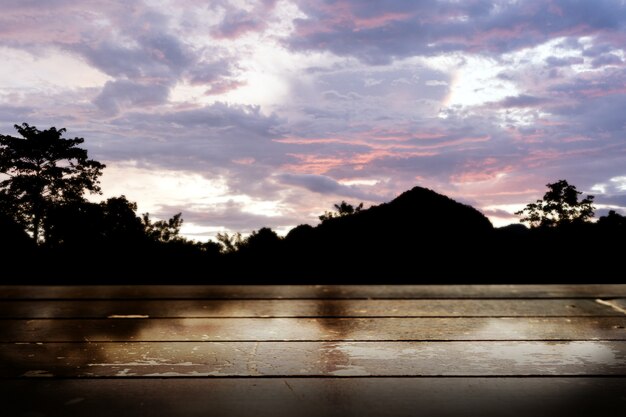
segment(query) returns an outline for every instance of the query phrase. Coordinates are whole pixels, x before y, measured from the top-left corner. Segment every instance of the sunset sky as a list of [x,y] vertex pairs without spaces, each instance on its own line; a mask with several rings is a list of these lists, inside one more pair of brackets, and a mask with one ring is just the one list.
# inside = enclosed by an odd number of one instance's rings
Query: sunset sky
[[565,178],[586,193],[594,194],[601,215],[610,207],[624,213],[626,194],[626,0],[431,1],[340,1],[60,0],[0,0],[0,134],[16,134],[12,124],[26,122],[41,129],[66,127],[68,137],[83,136],[91,158],[108,164],[102,178],[103,198],[123,194],[160,219],[183,212],[185,236],[202,241],[220,231],[246,233],[267,225],[282,234],[300,223],[318,224],[317,216],[342,200],[367,206],[384,202],[419,184],[478,208],[498,226],[518,221],[511,213],[543,195],[546,183]]

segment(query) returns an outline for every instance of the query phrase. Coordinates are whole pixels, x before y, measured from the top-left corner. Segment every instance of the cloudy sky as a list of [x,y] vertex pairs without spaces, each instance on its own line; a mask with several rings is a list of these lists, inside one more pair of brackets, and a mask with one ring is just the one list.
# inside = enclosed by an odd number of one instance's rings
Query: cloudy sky
[[67,136],[83,136],[91,157],[107,164],[102,183],[105,197],[123,194],[139,204],[139,210],[163,218],[182,211],[186,236],[203,240],[219,231],[250,231],[267,225],[283,233],[299,223],[317,224],[317,216],[341,200],[369,205],[386,201],[418,184],[480,208],[497,226],[517,221],[511,213],[544,194],[545,184],[563,178],[595,197],[601,212],[626,207],[626,2],[622,0],[508,0],[375,1],[251,0],[0,0],[0,134],[14,134],[13,124],[26,122],[39,128],[67,127]]

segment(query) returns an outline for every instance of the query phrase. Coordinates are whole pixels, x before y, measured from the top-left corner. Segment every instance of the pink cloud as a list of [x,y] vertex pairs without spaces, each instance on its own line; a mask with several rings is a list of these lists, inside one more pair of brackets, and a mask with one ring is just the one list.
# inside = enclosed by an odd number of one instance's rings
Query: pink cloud
[[407,152],[373,148],[368,152],[356,153],[348,155],[340,155],[326,156],[311,154],[287,154],[295,158],[299,161],[294,164],[288,164],[281,166],[281,169],[290,172],[304,174],[315,174],[320,175],[325,174],[334,169],[350,167],[355,170],[362,170],[375,161],[384,158],[389,158],[406,159],[416,157],[427,157],[437,155],[433,152],[423,151],[413,151]]
[[482,160],[470,161],[465,164],[464,171],[450,176],[451,182],[458,184],[480,182],[494,180],[503,175],[513,172],[516,168],[512,165],[500,165],[498,159],[491,157],[489,157]]
[[414,15],[411,13],[400,13],[388,12],[380,15],[364,18],[354,17],[352,21],[357,31],[359,30],[376,28],[384,26],[388,24],[388,23],[410,19]]
[[256,162],[255,158],[250,157],[246,157],[246,158],[233,159],[232,162],[236,164],[243,165],[251,165],[255,163]]
[[205,95],[209,96],[212,95],[219,95],[227,93],[227,92],[235,90],[248,84],[244,81],[223,79],[214,82],[210,84],[210,89],[205,92]]
[[287,154],[287,155],[295,158],[299,161],[294,164],[283,165],[281,169],[289,172],[303,174],[312,174],[321,175],[326,173],[332,169],[343,165],[346,159],[335,157],[323,157],[315,155],[305,154]]

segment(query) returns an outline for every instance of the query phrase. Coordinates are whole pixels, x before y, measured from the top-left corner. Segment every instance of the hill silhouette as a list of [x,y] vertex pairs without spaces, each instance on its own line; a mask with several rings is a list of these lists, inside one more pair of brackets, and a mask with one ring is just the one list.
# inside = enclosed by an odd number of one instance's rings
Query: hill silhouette
[[[440,274],[449,271],[443,263],[445,258],[454,254],[462,257],[464,262],[476,263],[481,250],[475,250],[474,242],[487,239],[493,234],[493,227],[490,222],[482,213],[470,206],[462,204],[426,188],[416,187],[399,196],[390,202],[381,204],[348,216],[331,218],[314,227],[304,225],[296,227],[285,238],[289,262],[296,270],[301,263],[313,274],[337,273],[347,278],[375,279],[376,275],[392,273],[397,276],[420,278],[420,268],[438,259],[442,260]],[[315,264],[306,261],[315,258]]]
[[214,242],[195,243],[176,236],[181,219],[178,215],[168,222],[152,222],[135,215],[135,205],[120,197],[104,202],[62,207],[59,212],[50,212],[49,220],[52,224],[47,242],[38,246],[20,226],[5,216],[0,218],[0,261],[3,283],[76,283],[85,284],[128,283],[283,283],[287,284],[322,283],[374,283],[378,284],[471,283],[620,282],[620,262],[626,230],[626,218],[613,212],[596,223],[573,224],[566,227],[529,229],[521,224],[496,229],[480,211],[428,189],[415,187],[387,203],[342,213],[326,213],[319,225],[299,225],[282,238],[269,228],[262,228],[245,238],[231,236],[227,247]]

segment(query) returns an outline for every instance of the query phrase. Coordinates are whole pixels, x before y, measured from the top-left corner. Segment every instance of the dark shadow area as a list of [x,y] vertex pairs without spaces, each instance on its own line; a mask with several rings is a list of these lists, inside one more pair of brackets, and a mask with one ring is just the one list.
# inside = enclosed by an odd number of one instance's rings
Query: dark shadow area
[[176,380],[166,379],[145,381],[140,379],[110,380],[70,380],[56,381],[44,380],[1,381],[0,386],[7,399],[3,407],[13,416],[53,415],[74,416],[133,416],[140,415],[163,416],[179,415],[194,416],[266,416],[277,417],[298,415],[305,416],[407,416],[424,415],[442,417],[454,417],[472,415],[490,416],[585,417],[593,415],[623,415],[626,411],[626,403],[623,398],[624,378],[582,378],[306,378],[192,379]]
[[314,284],[542,283],[623,283],[621,260],[626,236],[626,222],[623,216],[612,212],[595,222],[574,223],[557,227],[528,228],[522,225],[494,228],[485,216],[475,209],[423,188],[416,187],[390,202],[344,216],[330,217],[317,226],[302,225],[291,230],[283,239],[267,228],[260,229],[247,238],[228,241],[230,247],[213,242],[195,243],[176,236],[181,222],[180,217],[157,222],[135,215],[136,206],[123,197],[113,198],[99,204],[91,203],[69,204],[50,211],[45,243],[37,245],[9,215],[0,217],[0,261],[3,284],[130,284],[153,283],[178,284]]

